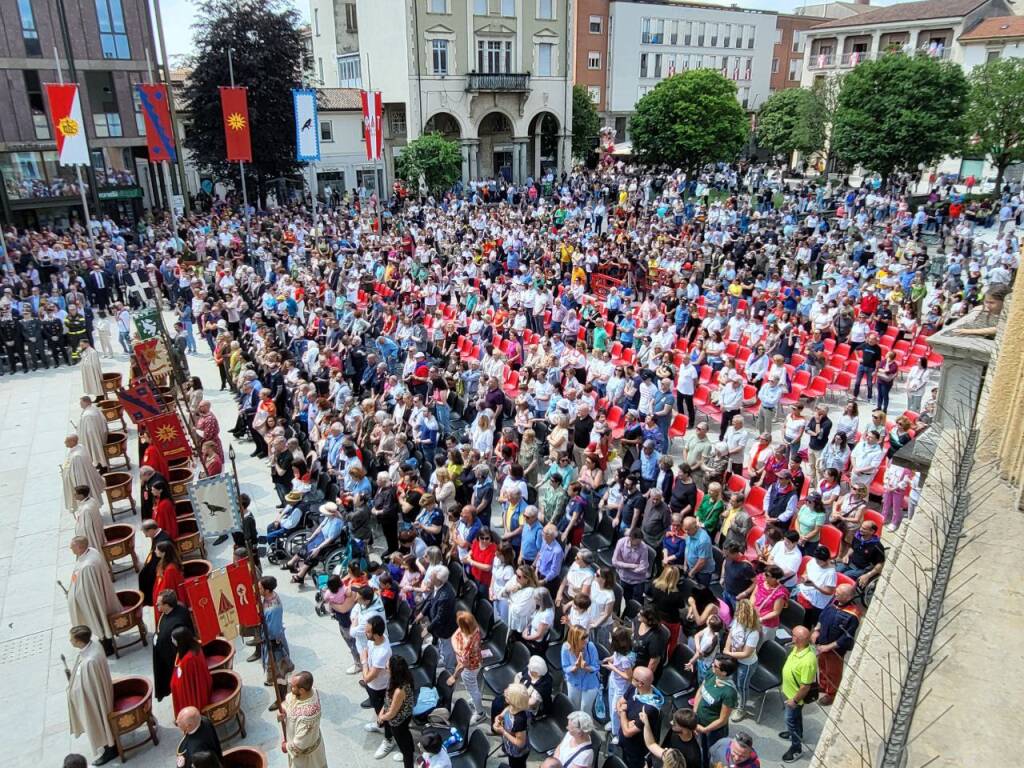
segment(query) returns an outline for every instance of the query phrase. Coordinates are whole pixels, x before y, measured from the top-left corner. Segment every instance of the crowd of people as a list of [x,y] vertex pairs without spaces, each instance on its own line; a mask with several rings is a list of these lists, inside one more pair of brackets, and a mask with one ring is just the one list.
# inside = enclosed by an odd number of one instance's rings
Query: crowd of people
[[[921,478],[899,455],[930,423],[937,404],[928,336],[976,307],[1002,300],[1017,268],[1019,245],[1014,226],[986,244],[960,219],[939,226],[944,261],[937,271],[920,221],[903,194],[806,183],[776,194],[756,169],[723,169],[694,178],[617,166],[565,175],[545,195],[538,184],[472,187],[459,195],[399,200],[379,212],[354,202],[319,211],[317,228],[302,208],[256,211],[246,232],[241,213],[226,206],[181,220],[175,234],[154,223],[130,234],[112,225],[99,231],[101,254],[90,254],[83,233],[7,231],[1,331],[9,370],[25,367],[23,326],[41,312],[63,319],[66,345],[73,317],[82,317],[83,350],[94,338],[130,342],[130,308],[157,297],[175,312],[174,353],[210,354],[239,407],[232,433],[264,461],[281,505],[265,532],[270,557],[300,590],[312,579],[324,613],[336,620],[373,715],[365,727],[384,736],[375,757],[392,753],[410,768],[418,745],[410,732],[422,688],[465,687],[472,725],[496,736],[511,768],[526,765],[534,724],[555,714],[562,690],[572,709],[546,768],[587,768],[596,764],[589,734],[603,723],[627,768],[653,760],[669,766],[759,765],[752,735],[729,725],[750,716],[754,671],[776,660],[785,704],[786,763],[804,753],[803,707],[834,700],[872,584],[886,565],[882,540],[911,515]],[[159,456],[147,450],[141,494],[157,563],[148,597],[161,615],[157,641],[177,716],[201,705],[205,666],[182,604],[180,561],[159,508],[169,499]],[[268,632],[248,639],[285,697],[281,717],[320,712],[310,673],[293,673],[275,576],[260,579]],[[220,428],[195,379],[190,396],[207,474],[224,471]],[[446,747],[427,733],[418,746],[428,765],[444,766]],[[522,657],[512,683],[496,689],[487,672]],[[255,544],[256,522],[243,496],[247,523],[234,545]],[[436,679],[416,678],[429,651],[440,670]]]

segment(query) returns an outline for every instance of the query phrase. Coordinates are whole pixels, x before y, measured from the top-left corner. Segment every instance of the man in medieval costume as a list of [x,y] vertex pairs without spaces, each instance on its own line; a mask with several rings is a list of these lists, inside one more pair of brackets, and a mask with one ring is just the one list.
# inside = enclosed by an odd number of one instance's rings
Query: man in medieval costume
[[285,725],[285,739],[282,746],[288,757],[289,768],[327,768],[326,752],[321,731],[321,722],[322,712],[319,694],[313,687],[313,675],[306,670],[292,675],[289,681],[289,692],[282,705],[278,717]]
[[91,495],[100,500],[105,491],[105,483],[93,463],[90,455],[85,447],[80,442],[77,433],[66,436],[65,445],[68,451],[65,461],[61,469],[63,485],[65,508],[72,513],[75,508],[74,488],[84,485],[89,487]]
[[83,390],[86,394],[96,397],[102,397],[104,393],[102,365],[100,354],[89,343],[87,339],[81,339],[78,345],[83,383]]
[[220,434],[219,422],[212,410],[211,402],[204,400],[200,402],[197,411],[197,418],[195,424],[196,428],[202,435],[202,443],[208,442],[212,443],[221,462],[223,462],[224,454]]
[[[108,433],[107,420],[103,413],[93,402],[91,397],[85,395],[80,398],[82,413],[78,428],[79,442],[84,445],[90,456],[94,465],[102,471],[109,467],[109,461],[106,455],[106,442]],[[83,358],[83,372],[84,374],[86,362]]]
[[107,656],[114,654],[113,634],[109,617],[121,611],[121,605],[114,588],[109,567],[100,551],[91,548],[86,537],[75,536],[71,541],[70,548],[76,559],[68,595],[69,616],[73,625],[84,625],[90,627],[94,637],[100,639]]
[[77,738],[83,734],[87,735],[94,753],[103,750],[92,764],[96,766],[104,765],[118,756],[113,732],[108,717],[113,708],[113,685],[108,663],[103,650],[92,638],[92,632],[88,626],[78,625],[70,629],[70,642],[79,652],[68,681],[67,695],[71,733]]
[[105,543],[104,527],[101,515],[99,499],[92,495],[91,490],[86,484],[75,488],[74,493],[76,505],[73,513],[75,517],[75,536],[87,539],[90,547],[101,552]]

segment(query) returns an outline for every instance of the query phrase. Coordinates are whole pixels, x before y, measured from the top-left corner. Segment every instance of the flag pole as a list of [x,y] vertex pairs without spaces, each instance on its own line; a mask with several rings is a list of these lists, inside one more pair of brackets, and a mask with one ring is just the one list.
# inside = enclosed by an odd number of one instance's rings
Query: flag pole
[[[260,624],[261,641],[266,645],[268,665],[273,681],[272,687],[278,707],[278,712],[283,712],[283,704],[277,682],[276,661],[274,657],[273,648],[269,644],[269,637],[265,619],[262,598],[256,578],[255,557],[248,538],[245,534],[243,522],[242,536],[247,554],[247,562],[252,583],[254,597],[256,595]],[[229,443],[228,455],[236,490],[236,497],[240,496],[240,485],[238,479],[236,463],[236,454],[233,443]],[[280,721],[283,739],[287,740],[286,722]]]
[[[170,220],[175,251],[176,253],[178,249],[177,244],[178,235],[177,220],[173,202],[173,190],[170,181],[170,173],[166,163],[162,162],[154,163],[160,170],[160,174],[165,186],[165,194]],[[153,72],[149,49],[145,49],[148,76],[150,84],[155,84],[156,82],[153,76]],[[150,165],[154,164],[150,159]]]
[[[91,224],[91,220],[80,165],[76,163],[74,166],[84,212],[84,216],[87,232],[89,239],[93,258],[97,259],[100,255],[97,250],[95,239]],[[58,49],[54,45],[54,52],[56,69],[59,83],[64,84],[63,74],[60,61]],[[85,126],[82,125],[80,130],[85,131]],[[59,130],[58,126],[54,126],[55,130]]]
[[[245,229],[244,246],[246,259],[248,259],[249,253],[249,231],[250,227],[249,208],[246,183],[245,178],[244,161],[239,161],[240,175],[243,198]],[[233,89],[235,85],[232,54],[234,50],[233,47],[229,47],[227,52],[230,85]]]

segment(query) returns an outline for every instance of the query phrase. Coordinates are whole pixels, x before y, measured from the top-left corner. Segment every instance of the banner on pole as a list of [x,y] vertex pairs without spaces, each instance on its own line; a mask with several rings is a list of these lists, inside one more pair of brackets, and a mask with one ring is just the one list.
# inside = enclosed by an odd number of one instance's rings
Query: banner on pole
[[[191,457],[192,451],[180,419],[177,413],[168,413],[143,420],[141,426],[149,435],[151,443],[157,446],[167,460]],[[198,522],[198,510],[196,516]]]
[[50,107],[51,120],[53,125],[59,166],[90,165],[90,159],[78,86],[74,84],[59,84],[47,83],[45,87]]
[[380,91],[361,91],[361,97],[364,134],[368,160],[381,160],[382,148],[382,97]]
[[232,589],[239,625],[246,627],[251,627],[260,625],[260,615],[255,593],[250,565],[246,559],[226,566],[226,570]]
[[150,307],[134,311],[132,317],[138,335],[141,342],[159,336],[158,309]]
[[298,162],[315,162],[320,160],[319,122],[318,117],[317,94],[314,89],[292,89],[294,113],[296,142],[296,158]]
[[215,537],[242,530],[241,512],[235,484],[232,477],[225,473],[201,479],[189,485],[188,492],[199,531],[204,538]]
[[184,583],[192,610],[194,622],[200,642],[205,644],[220,636],[232,641],[238,634],[239,618],[232,589],[232,584],[225,569],[210,572],[206,577],[191,578]]
[[169,108],[167,87],[163,84],[137,84],[136,88],[142,112],[144,117],[149,158],[151,162],[169,161],[174,163],[177,159]]
[[160,415],[162,411],[158,394],[154,392],[149,383],[141,380],[135,380],[129,388],[122,388],[118,390],[118,399],[124,410],[134,423],[138,426],[145,419]]
[[220,86],[220,92],[226,143],[226,157],[227,161],[252,162],[252,156],[250,126],[247,104],[247,89],[243,87],[234,87]]
[[137,343],[133,346],[134,355],[142,373],[158,378],[170,374],[172,369],[166,348],[161,339],[157,338],[151,338],[145,341]]

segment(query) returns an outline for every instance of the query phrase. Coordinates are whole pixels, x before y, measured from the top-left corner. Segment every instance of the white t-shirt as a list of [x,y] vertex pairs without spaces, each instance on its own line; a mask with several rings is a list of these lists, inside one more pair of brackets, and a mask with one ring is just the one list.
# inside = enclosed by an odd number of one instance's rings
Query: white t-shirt
[[534,591],[531,587],[523,587],[510,595],[509,628],[514,631],[522,632],[529,626],[531,615],[534,610],[535,604],[533,595]]
[[387,689],[390,679],[390,674],[388,666],[392,653],[389,642],[386,638],[381,644],[370,643],[368,647],[368,657],[367,662],[369,667],[384,670],[376,678],[366,684],[368,688],[379,691]]
[[[593,622],[597,622],[603,616],[608,605],[612,603],[615,598],[613,589],[601,589],[595,581],[591,585],[590,595],[591,603],[590,614]],[[603,623],[611,623],[611,616],[610,614]],[[595,624],[594,627],[598,626],[602,626],[602,624]]]
[[590,768],[594,763],[594,750],[589,743],[578,745],[572,744],[572,736],[567,733],[560,743],[555,753],[555,757],[561,764],[562,768]]
[[554,623],[554,612],[551,608],[537,611],[532,614],[529,624],[531,634],[536,633],[542,625],[546,624],[550,628]]
[[[752,646],[756,649],[760,640],[760,632],[757,630],[749,630],[741,625],[737,621],[733,621],[729,631],[729,637],[730,649],[735,652],[740,650],[748,646]],[[752,665],[758,662],[756,651],[746,658],[736,659],[738,663],[746,665]]]
[[695,386],[699,377],[699,373],[694,365],[687,364],[680,367],[677,377],[676,388],[679,393],[687,395],[692,395],[695,391]]
[[[807,565],[805,577],[819,586],[834,588],[837,584],[837,578],[836,571],[834,566],[821,567],[815,559],[811,559]],[[810,584],[800,583],[799,590],[801,595],[816,608],[823,609],[832,601],[833,596],[823,593]]]
[[773,563],[779,565],[786,573],[791,572],[793,575],[784,579],[782,583],[786,586],[790,588],[796,584],[796,574],[802,561],[802,555],[799,547],[794,547],[792,551],[787,550],[784,541],[779,541],[773,547],[770,554]]

